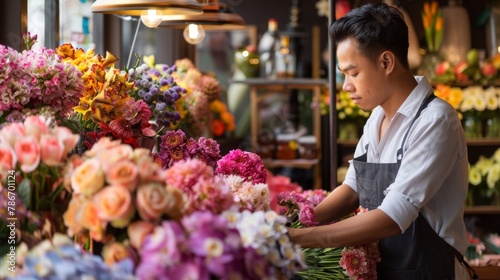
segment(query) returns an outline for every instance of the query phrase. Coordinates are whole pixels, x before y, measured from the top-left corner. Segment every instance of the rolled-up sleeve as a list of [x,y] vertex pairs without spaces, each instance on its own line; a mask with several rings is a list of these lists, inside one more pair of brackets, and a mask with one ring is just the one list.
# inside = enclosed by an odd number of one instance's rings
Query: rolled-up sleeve
[[466,155],[466,149],[462,128],[456,119],[427,114],[426,117],[421,117],[415,125],[407,140],[404,154],[399,171],[394,182],[385,191],[386,196],[379,208],[394,220],[404,232],[418,216],[419,212],[436,194],[443,186],[445,180],[456,167],[460,158]]

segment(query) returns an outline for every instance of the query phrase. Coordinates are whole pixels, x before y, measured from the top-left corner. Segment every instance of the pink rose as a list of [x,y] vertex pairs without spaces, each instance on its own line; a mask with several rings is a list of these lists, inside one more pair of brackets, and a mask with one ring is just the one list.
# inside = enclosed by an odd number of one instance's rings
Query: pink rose
[[18,160],[21,165],[21,170],[26,173],[34,171],[38,166],[40,162],[40,149],[38,141],[32,137],[25,137],[20,139],[17,143],[15,143],[14,149]]
[[132,197],[130,191],[124,187],[119,185],[111,185],[102,189],[94,196],[93,200],[96,206],[97,212],[99,218],[110,222],[114,227],[123,228],[127,226],[132,218],[134,213],[134,209],[132,203]]
[[166,190],[165,186],[158,183],[151,183],[146,185],[140,186],[137,191],[136,203],[138,212],[140,217],[144,220],[149,221],[153,221],[161,217],[167,210],[171,208],[174,201],[171,199]]
[[131,246],[138,250],[141,248],[143,243],[146,236],[153,232],[154,228],[154,224],[144,221],[138,221],[131,223],[127,228],[128,238],[129,236]]
[[104,262],[110,266],[128,258],[135,262],[137,261],[137,257],[132,248],[123,244],[124,243],[117,242],[113,242],[104,246],[102,254]]
[[104,185],[104,175],[101,166],[100,162],[96,159],[88,159],[81,164],[77,167],[75,169],[71,176],[71,185],[73,189],[75,194],[82,194],[86,196],[90,196],[100,190]]
[[120,145],[121,145],[121,141],[119,140],[111,140],[111,138],[106,137],[102,137],[104,138],[101,138],[93,145],[91,149],[85,152],[85,156],[90,157],[94,157],[104,151],[111,149]]
[[11,170],[15,167],[17,160],[15,154],[12,150],[13,149],[6,144],[0,142],[0,169],[3,170]]
[[40,149],[41,159],[46,165],[50,166],[54,166],[58,165],[62,163],[64,148],[62,141],[55,135],[47,134],[43,134],[40,139]]
[[24,120],[24,125],[26,132],[27,135],[35,137],[35,139],[40,140],[41,135],[44,134],[48,133],[48,128],[47,123],[45,118],[41,116],[29,116]]
[[24,138],[26,135],[26,131],[24,125],[20,123],[12,123],[0,129],[0,142],[8,144],[10,147],[14,147],[16,142],[19,140],[17,139]]
[[57,138],[61,139],[62,143],[64,147],[63,154],[63,156],[67,156],[67,155],[77,144],[80,138],[81,137],[77,134],[73,134],[71,130],[66,127],[56,127],[55,129],[55,133]]
[[100,161],[102,163],[103,169],[106,172],[115,164],[121,161],[128,160],[132,159],[133,152],[133,148],[129,145],[124,144],[102,151],[96,156]]
[[106,176],[107,182],[112,185],[120,185],[126,188],[130,191],[135,191],[138,181],[138,169],[136,165],[130,161],[124,160],[114,164],[110,167]]

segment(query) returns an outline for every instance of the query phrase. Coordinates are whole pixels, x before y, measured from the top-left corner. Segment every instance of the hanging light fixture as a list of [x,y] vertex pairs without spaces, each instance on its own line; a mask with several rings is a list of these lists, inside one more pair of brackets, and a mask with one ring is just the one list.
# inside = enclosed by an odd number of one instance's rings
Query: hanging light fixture
[[196,44],[201,42],[205,35],[205,30],[224,30],[241,29],[245,27],[245,22],[241,16],[233,12],[223,4],[218,2],[217,0],[199,0],[204,12],[198,15],[172,15],[164,16],[162,21],[158,27],[177,28],[184,28],[184,37],[187,42],[191,44]]
[[143,23],[149,27],[154,27],[158,26],[165,16],[172,15],[194,15],[201,14],[203,11],[201,4],[195,0],[96,0],[91,7],[92,13],[100,13],[133,16],[140,16]]

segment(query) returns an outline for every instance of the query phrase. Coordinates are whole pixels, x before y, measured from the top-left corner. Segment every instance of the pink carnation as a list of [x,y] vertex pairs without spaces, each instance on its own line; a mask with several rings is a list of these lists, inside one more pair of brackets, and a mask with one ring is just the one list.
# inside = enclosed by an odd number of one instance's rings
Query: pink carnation
[[260,157],[256,154],[251,152],[243,151],[239,149],[235,149],[237,150],[232,150],[225,156],[217,162],[216,174],[231,175],[238,175],[253,183],[253,184],[264,183],[266,182],[267,175],[265,167]]

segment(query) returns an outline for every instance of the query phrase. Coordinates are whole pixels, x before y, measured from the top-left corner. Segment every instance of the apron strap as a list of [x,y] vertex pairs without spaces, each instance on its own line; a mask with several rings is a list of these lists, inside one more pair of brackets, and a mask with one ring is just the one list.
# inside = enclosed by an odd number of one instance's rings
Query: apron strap
[[475,271],[464,258],[462,254],[456,250],[453,246],[450,245],[456,257],[460,263],[464,266],[467,271],[468,275],[469,275],[470,279],[478,279],[478,276],[476,272]]
[[423,102],[416,114],[405,134],[402,142],[401,147],[397,152],[397,161],[399,162],[402,160],[403,156],[403,148],[410,130],[415,121],[417,120],[421,113],[428,105],[434,98],[436,98],[435,94],[433,93],[427,97]]

